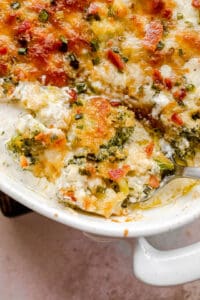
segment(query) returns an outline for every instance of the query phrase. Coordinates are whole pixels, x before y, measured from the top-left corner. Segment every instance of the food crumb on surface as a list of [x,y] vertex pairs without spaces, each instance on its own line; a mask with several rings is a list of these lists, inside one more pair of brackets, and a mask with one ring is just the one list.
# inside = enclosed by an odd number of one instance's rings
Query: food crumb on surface
[[124,237],[128,237],[129,232],[128,229],[125,229],[124,232]]

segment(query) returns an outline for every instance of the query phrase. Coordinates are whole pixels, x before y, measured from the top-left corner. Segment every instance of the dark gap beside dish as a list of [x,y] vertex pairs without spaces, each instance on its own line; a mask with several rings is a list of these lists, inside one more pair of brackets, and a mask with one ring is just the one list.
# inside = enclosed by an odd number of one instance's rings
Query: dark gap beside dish
[[0,190],[0,209],[2,212],[4,216],[12,218],[12,217],[16,217],[30,212],[32,211],[28,208],[19,203],[8,196],[2,192]]

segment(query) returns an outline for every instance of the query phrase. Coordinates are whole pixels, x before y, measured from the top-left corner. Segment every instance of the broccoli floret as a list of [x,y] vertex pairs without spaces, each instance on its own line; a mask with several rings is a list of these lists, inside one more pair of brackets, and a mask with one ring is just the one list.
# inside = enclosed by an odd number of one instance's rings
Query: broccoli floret
[[164,176],[173,172],[174,170],[174,165],[172,161],[168,158],[162,154],[161,154],[154,159],[157,163],[160,169],[162,176]]
[[182,131],[180,133],[181,136],[186,138],[188,141],[195,142],[199,142],[200,140],[200,126],[198,125],[196,126],[191,128],[183,127]]
[[115,135],[106,145],[102,145],[99,150],[98,154],[89,153],[87,156],[87,159],[90,160],[99,162],[105,160],[109,158],[111,161],[120,160],[124,160],[126,157],[124,152],[123,154],[123,147],[125,143],[129,140],[134,130],[134,127],[124,127],[122,128],[118,128]]
[[16,154],[21,155],[23,155],[30,158],[32,163],[34,163],[39,153],[41,153],[42,150],[44,150],[44,145],[33,138],[25,138],[21,135],[20,134],[15,136],[8,142],[7,146],[9,150]]

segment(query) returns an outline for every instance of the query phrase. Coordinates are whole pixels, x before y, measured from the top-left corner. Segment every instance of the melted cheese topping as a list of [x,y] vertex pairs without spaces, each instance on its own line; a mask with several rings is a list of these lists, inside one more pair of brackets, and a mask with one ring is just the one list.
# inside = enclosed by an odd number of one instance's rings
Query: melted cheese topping
[[200,2],[192,0],[143,0],[139,1],[119,0],[103,1],[81,0],[65,0],[15,1],[5,0],[0,3],[0,100],[19,107],[24,112],[16,126],[16,132],[7,144],[8,151],[13,152],[21,167],[30,171],[37,177],[45,177],[54,184],[59,201],[65,204],[108,217],[127,213],[130,203],[141,201],[142,197],[158,187],[163,177],[174,169],[169,157],[173,154],[179,163],[191,165],[198,164],[200,133],[200,86],[200,25],[199,18]]

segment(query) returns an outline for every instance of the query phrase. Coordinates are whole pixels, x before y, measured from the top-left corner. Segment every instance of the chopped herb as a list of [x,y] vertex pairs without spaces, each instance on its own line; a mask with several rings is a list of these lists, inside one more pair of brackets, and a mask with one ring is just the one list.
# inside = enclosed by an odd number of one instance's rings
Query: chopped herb
[[129,196],[122,202],[121,207],[123,208],[127,208],[128,206],[129,200]]
[[138,94],[137,92],[138,96],[139,96],[143,97],[144,95],[144,86],[140,86],[138,89]]
[[23,48],[27,48],[28,43],[26,39],[23,37],[18,40],[18,41],[21,47]]
[[90,153],[87,156],[87,160],[91,161],[95,161],[99,162],[108,159],[113,162],[114,161],[121,161],[125,159],[126,159],[126,155],[123,151],[123,147],[126,142],[128,141],[132,134],[134,129],[133,127],[124,127],[122,128],[118,128],[114,137],[106,144],[101,146],[99,151],[98,154]]
[[184,17],[182,13],[177,13],[177,20],[180,20],[184,18],[182,17]]
[[158,84],[153,83],[151,87],[151,89],[155,90],[157,94],[158,93],[161,91],[160,85]]
[[123,36],[119,36],[118,39],[120,41],[125,41],[127,39]]
[[79,83],[78,84],[77,82],[76,87],[78,94],[85,93],[87,91],[87,87],[86,83],[82,82]]
[[77,100],[75,103],[74,101],[74,105],[79,106],[83,106],[83,103],[81,101]]
[[39,14],[38,18],[40,22],[46,23],[48,21],[49,17],[49,13],[46,11],[48,10],[42,9]]
[[83,114],[76,114],[75,116],[75,120],[79,120],[83,118]]
[[176,88],[177,87],[181,86],[181,82],[176,81],[175,84]]
[[105,193],[106,189],[105,187],[98,185],[96,188],[96,193],[103,194]]
[[60,51],[63,52],[67,52],[68,50],[68,43],[67,39],[63,36],[60,37],[61,42]]
[[94,58],[92,60],[93,65],[99,65],[100,63],[100,58],[98,57]]
[[115,17],[116,16],[115,9],[114,11],[113,7],[109,7],[108,10],[108,17]]
[[178,52],[179,56],[183,56],[184,54],[183,49],[179,48],[181,49],[178,49]]
[[87,156],[87,160],[92,161],[97,161],[97,159],[95,155],[96,154],[90,153],[88,153]]
[[73,158],[68,161],[68,165],[74,164],[77,165],[82,165],[86,163],[86,160],[84,156],[78,156],[80,157],[74,156]]
[[91,20],[100,21],[101,20],[100,15],[99,17],[98,13],[94,13],[96,14],[87,14],[86,19],[88,21],[93,21]]
[[110,187],[117,193],[119,193],[120,192],[120,188],[118,183],[116,182],[112,182]]
[[69,56],[70,64],[71,67],[76,70],[79,69],[79,62],[76,57],[72,52]]
[[198,111],[192,114],[192,119],[195,121],[199,119],[200,119],[200,111]]
[[56,5],[56,0],[50,0],[50,5]]
[[174,170],[174,165],[172,161],[163,155],[162,154],[160,155],[154,159],[157,163],[160,168],[161,172],[170,171]]
[[112,51],[116,53],[120,53],[120,51],[118,47],[112,47]]
[[157,44],[157,50],[159,50],[159,51],[163,49],[165,46],[165,45],[162,41],[158,41],[160,42]]
[[122,57],[123,60],[126,64],[129,60],[127,57],[123,56]]
[[19,48],[18,50],[18,54],[21,55],[26,55],[27,53],[27,48]]
[[16,10],[20,8],[21,6],[21,5],[17,0],[16,2],[12,2],[10,5],[12,9]]
[[79,174],[83,176],[91,176],[91,175],[90,171],[84,168],[79,168]]
[[124,127],[126,128],[121,128],[117,129],[115,136],[110,140],[107,146],[108,147],[115,146],[119,147],[124,145],[129,139],[133,132],[134,128],[132,127]]
[[51,138],[51,142],[53,142],[57,140],[58,140],[58,136],[56,134],[52,134],[50,138]]
[[185,21],[185,24],[189,27],[187,28],[192,28],[193,27],[193,23],[189,21]]
[[186,89],[189,93],[190,92],[194,91],[195,87],[196,86],[192,84],[188,84],[187,86],[186,84]]
[[93,39],[90,43],[91,48],[93,52],[97,52],[99,49],[99,41],[97,39]]

